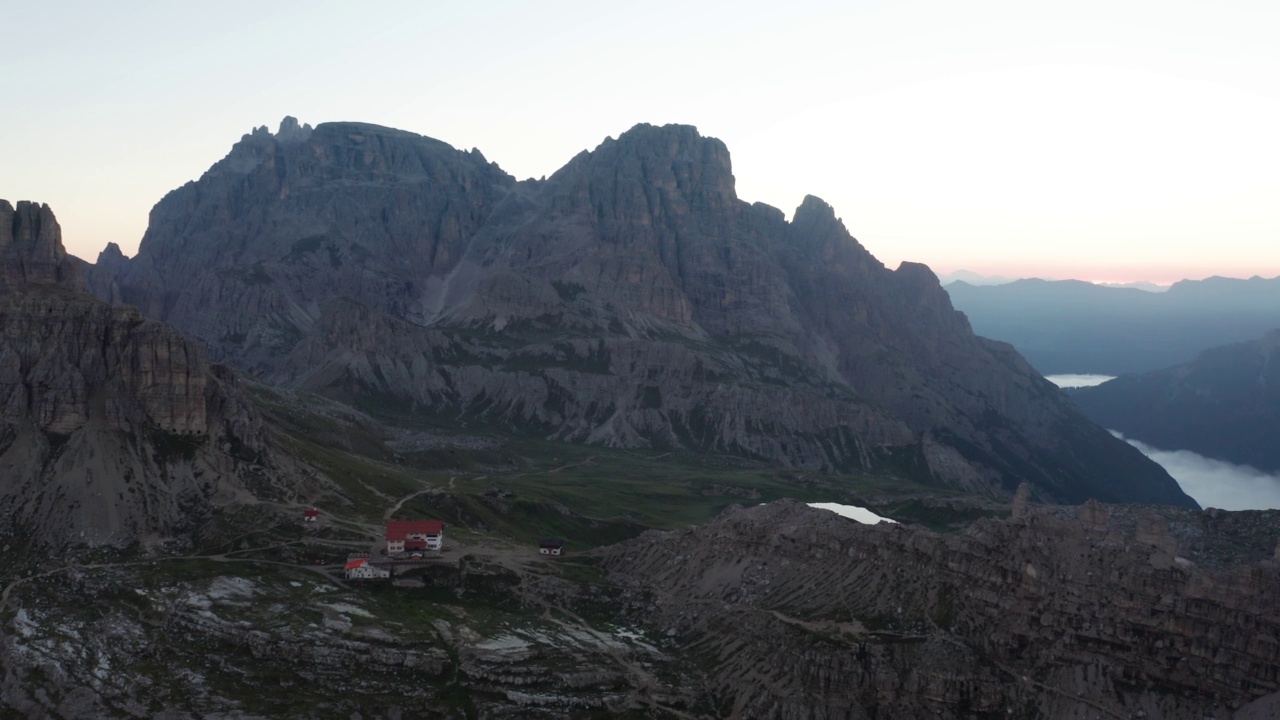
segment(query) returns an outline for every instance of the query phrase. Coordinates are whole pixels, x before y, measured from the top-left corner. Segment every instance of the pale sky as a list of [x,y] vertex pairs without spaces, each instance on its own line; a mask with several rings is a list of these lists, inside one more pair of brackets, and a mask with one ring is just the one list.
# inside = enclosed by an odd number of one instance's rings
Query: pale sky
[[692,124],[730,147],[740,197],[793,211],[806,193],[825,198],[869,251],[892,268],[904,259],[928,263],[940,274],[962,268],[989,274],[1167,282],[1186,277],[1280,274],[1280,3],[1223,1],[911,2],[414,2],[23,2],[0,0],[5,29],[0,47],[0,199],[47,201],[59,216],[68,250],[91,261],[109,240],[135,253],[151,206],[170,190],[198,177],[256,125],[276,126],[285,114],[309,123],[352,119],[400,128],[480,151],[519,179],[551,174],[577,153],[640,122]]

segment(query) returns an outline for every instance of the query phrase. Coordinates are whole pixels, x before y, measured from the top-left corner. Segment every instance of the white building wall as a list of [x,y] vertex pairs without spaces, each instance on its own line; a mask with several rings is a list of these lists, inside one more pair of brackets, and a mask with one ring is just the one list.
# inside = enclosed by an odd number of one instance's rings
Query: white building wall
[[347,571],[345,576],[349,579],[377,579],[390,577],[390,571],[367,564]]

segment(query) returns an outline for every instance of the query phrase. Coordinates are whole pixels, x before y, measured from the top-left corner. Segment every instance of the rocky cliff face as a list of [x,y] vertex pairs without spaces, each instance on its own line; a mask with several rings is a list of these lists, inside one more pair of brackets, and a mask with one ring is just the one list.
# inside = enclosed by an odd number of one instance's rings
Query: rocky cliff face
[[60,228],[48,205],[40,205],[30,202],[19,202],[16,208],[6,200],[0,200],[0,292],[6,288],[31,284],[58,284],[84,289],[83,279],[74,258],[69,257],[61,243]]
[[77,268],[65,254],[56,220],[48,207],[19,202],[16,211],[0,200],[0,211],[11,219],[0,226],[11,233],[0,238],[0,262],[6,270],[0,305],[0,481],[1,532],[32,538],[41,544],[118,544],[166,537],[195,527],[215,505],[245,498],[250,488],[267,490],[272,481],[298,481],[300,476],[287,460],[272,457],[259,419],[229,368],[208,366],[199,347],[168,326],[143,318],[135,308],[108,305],[87,294]]
[[889,272],[852,238],[828,204],[807,197],[790,223],[778,209],[737,199],[726,146],[687,126],[639,126],[578,156],[547,180],[516,182],[474,150],[465,153],[411,133],[352,123],[324,124],[309,131],[289,119],[275,136],[260,127],[198,181],[174,191],[157,205],[137,257],[129,261],[107,254],[89,277],[100,298],[117,297],[209,344],[211,353],[272,382],[348,398],[372,398],[415,413],[479,418],[504,427],[580,442],[732,452],[799,467],[886,472],[997,495],[1029,479],[1041,497],[1080,502],[1089,497],[1192,504],[1163,471],[1086,420],[1007,346],[976,338],[927,267],[910,264]]
[[422,318],[421,282],[448,271],[458,262],[466,243],[513,181],[476,152],[461,153],[440,142],[396,130],[355,123],[329,123],[313,130],[288,119],[274,136],[263,126],[245,137],[201,178],[170,193],[153,210],[141,253],[130,263],[109,262],[92,282],[106,300],[106,289],[114,280],[122,302],[139,305],[147,316],[163,319],[209,347],[216,359],[230,359],[247,368],[269,366],[305,333],[327,299],[345,296],[397,317]]
[[1193,362],[1158,371],[1119,377],[1100,386],[1076,390],[1072,396],[1084,412],[1097,423],[1162,449],[1189,450],[1206,456],[1271,471],[1280,470],[1280,330],[1273,330],[1257,340],[1204,350]]
[[1207,513],[1084,505],[1077,510],[1023,507],[1012,521],[983,520],[962,534],[940,536],[917,527],[886,524],[869,526],[795,503],[783,502],[734,511],[699,529],[649,534],[606,550],[603,560],[612,577],[653,597],[646,616],[669,637],[702,659],[718,707],[729,716],[761,718],[972,717],[976,716],[1220,718],[1280,686],[1280,614],[1280,568],[1270,554],[1275,542],[1274,513]]

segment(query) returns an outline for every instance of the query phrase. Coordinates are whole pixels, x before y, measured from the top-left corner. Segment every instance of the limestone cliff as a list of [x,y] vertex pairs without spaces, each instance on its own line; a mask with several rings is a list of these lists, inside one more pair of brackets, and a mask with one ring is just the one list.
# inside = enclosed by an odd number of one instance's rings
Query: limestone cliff
[[28,284],[62,284],[80,289],[84,288],[83,279],[74,258],[69,257],[61,243],[60,228],[48,205],[40,205],[30,202],[18,202],[16,208],[5,200],[0,200],[0,289]]
[[0,259],[6,271],[0,298],[0,509],[0,532],[45,544],[118,544],[164,538],[196,527],[216,505],[249,498],[251,489],[273,497],[284,494],[303,477],[291,462],[270,452],[260,420],[229,368],[208,366],[200,347],[164,324],[143,318],[135,308],[106,304],[88,295],[75,265],[67,260],[56,221],[48,207],[19,202],[16,212],[0,200],[0,211],[13,219],[0,225],[11,233],[0,237]]
[[856,242],[828,204],[808,196],[789,223],[776,208],[737,199],[727,148],[690,127],[641,125],[578,156],[546,180],[517,182],[474,150],[465,153],[412,133],[354,123],[328,123],[308,131],[289,118],[274,136],[263,127],[246,136],[200,179],[169,194],[155,208],[137,257],[126,261],[111,254],[89,273],[91,284],[103,299],[118,297],[209,345],[211,354],[269,381],[351,399],[365,398],[423,415],[476,418],[506,428],[579,442],[738,453],[790,466],[889,473],[989,494],[1009,493],[1021,481],[1032,481],[1040,498],[1193,503],[1160,468],[1084,419],[1056,388],[1038,376],[1010,347],[975,337],[927,267],[908,263],[890,272]]

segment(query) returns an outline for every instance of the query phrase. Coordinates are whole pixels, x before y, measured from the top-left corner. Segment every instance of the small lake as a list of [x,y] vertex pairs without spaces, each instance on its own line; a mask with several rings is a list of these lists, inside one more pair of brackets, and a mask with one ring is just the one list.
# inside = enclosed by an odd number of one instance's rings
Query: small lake
[[863,507],[830,502],[819,502],[817,503],[808,503],[810,507],[827,510],[863,524],[877,524],[881,522],[896,523],[897,521],[881,516],[868,509]]
[[1044,376],[1051,382],[1062,388],[1067,388],[1090,387],[1099,385],[1115,378],[1115,376],[1092,374],[1059,374]]

